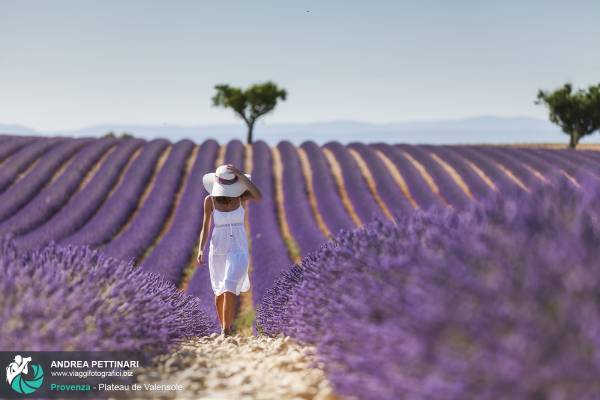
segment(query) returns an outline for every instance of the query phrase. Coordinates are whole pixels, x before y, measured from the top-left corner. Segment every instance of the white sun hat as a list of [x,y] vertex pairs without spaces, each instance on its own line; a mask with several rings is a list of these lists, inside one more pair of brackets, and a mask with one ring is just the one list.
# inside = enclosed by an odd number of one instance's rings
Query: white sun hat
[[[226,165],[220,165],[214,173],[208,173],[203,176],[203,185],[210,195],[214,196],[237,197],[243,194],[247,189],[243,182],[236,176],[228,170]],[[249,179],[251,179],[251,174],[243,174]]]

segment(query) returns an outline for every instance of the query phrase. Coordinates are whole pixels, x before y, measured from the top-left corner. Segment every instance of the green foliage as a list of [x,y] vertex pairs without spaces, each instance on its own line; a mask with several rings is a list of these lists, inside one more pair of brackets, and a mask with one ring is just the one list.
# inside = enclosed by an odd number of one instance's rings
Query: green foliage
[[553,91],[545,91],[541,90],[538,92],[536,104],[545,104],[549,111],[549,119],[553,122],[560,126],[563,131],[570,136],[569,148],[575,148],[579,141],[584,136],[589,135],[600,129],[600,85],[592,86],[585,90],[581,89],[573,91],[572,84],[568,83],[563,86]]
[[[127,132],[122,132],[120,136],[118,136],[121,139],[131,139],[135,137],[131,134]],[[117,136],[113,131],[110,131],[103,135],[104,138],[117,138]]]
[[216,93],[212,98],[213,106],[231,108],[239,117],[243,119],[248,128],[247,143],[252,143],[252,137],[254,125],[258,118],[273,111],[276,106],[279,99],[286,100],[287,94],[286,90],[279,88],[274,82],[268,81],[261,84],[255,84],[244,90],[225,84],[215,85]]

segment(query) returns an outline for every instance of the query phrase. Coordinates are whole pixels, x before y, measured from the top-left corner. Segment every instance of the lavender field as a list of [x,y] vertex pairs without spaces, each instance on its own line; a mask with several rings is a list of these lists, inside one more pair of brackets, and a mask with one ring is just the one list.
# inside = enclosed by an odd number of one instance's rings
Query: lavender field
[[[590,399],[599,394],[600,358],[600,253],[600,151],[491,146],[352,144],[306,142],[297,147],[285,141],[271,147],[261,140],[250,146],[234,140],[229,143],[105,138],[67,138],[0,136],[0,247],[1,254],[0,351],[18,347],[32,350],[153,348],[152,353],[164,353],[184,338],[205,336],[218,330],[207,268],[195,264],[205,194],[201,177],[223,163],[233,163],[253,176],[265,199],[249,205],[246,224],[251,250],[251,292],[242,293],[239,313],[247,318],[255,334],[274,336],[282,333],[316,349],[338,396],[359,399],[492,398]],[[121,328],[111,326],[113,309],[120,309]],[[25,335],[25,323],[48,335]],[[47,302],[18,301],[38,295]]]

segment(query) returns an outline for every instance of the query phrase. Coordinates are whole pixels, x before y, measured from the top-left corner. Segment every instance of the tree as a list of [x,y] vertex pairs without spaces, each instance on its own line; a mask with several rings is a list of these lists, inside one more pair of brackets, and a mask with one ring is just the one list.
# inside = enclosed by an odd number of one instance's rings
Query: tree
[[600,84],[595,86],[591,86],[586,90],[580,89],[574,92],[571,84],[567,83],[562,87],[550,92],[539,90],[535,104],[545,104],[549,111],[549,119],[554,123],[561,127],[564,132],[570,136],[569,148],[575,148],[583,136],[589,135],[600,129]]
[[[133,135],[127,132],[122,132],[119,138],[124,139],[130,139],[134,137]],[[111,131],[103,135],[104,138],[117,138],[117,137],[113,131]]]
[[279,99],[286,100],[287,93],[284,89],[280,89],[275,83],[268,81],[261,84],[255,84],[244,90],[224,84],[220,84],[215,86],[217,92],[212,99],[213,105],[233,109],[236,114],[243,119],[247,126],[247,143],[252,144],[254,124],[258,118],[273,111]]

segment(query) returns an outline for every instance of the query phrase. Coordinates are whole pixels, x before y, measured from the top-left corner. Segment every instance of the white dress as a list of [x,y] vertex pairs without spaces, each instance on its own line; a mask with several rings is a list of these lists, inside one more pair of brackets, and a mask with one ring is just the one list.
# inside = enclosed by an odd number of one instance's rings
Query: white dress
[[241,203],[237,209],[230,211],[219,211],[214,206],[214,200],[211,196],[213,203],[213,217],[214,225],[210,241],[208,263],[212,289],[216,297],[226,291],[237,294],[250,290],[250,283],[248,273],[249,258],[248,243],[244,225],[244,217],[245,211]]

